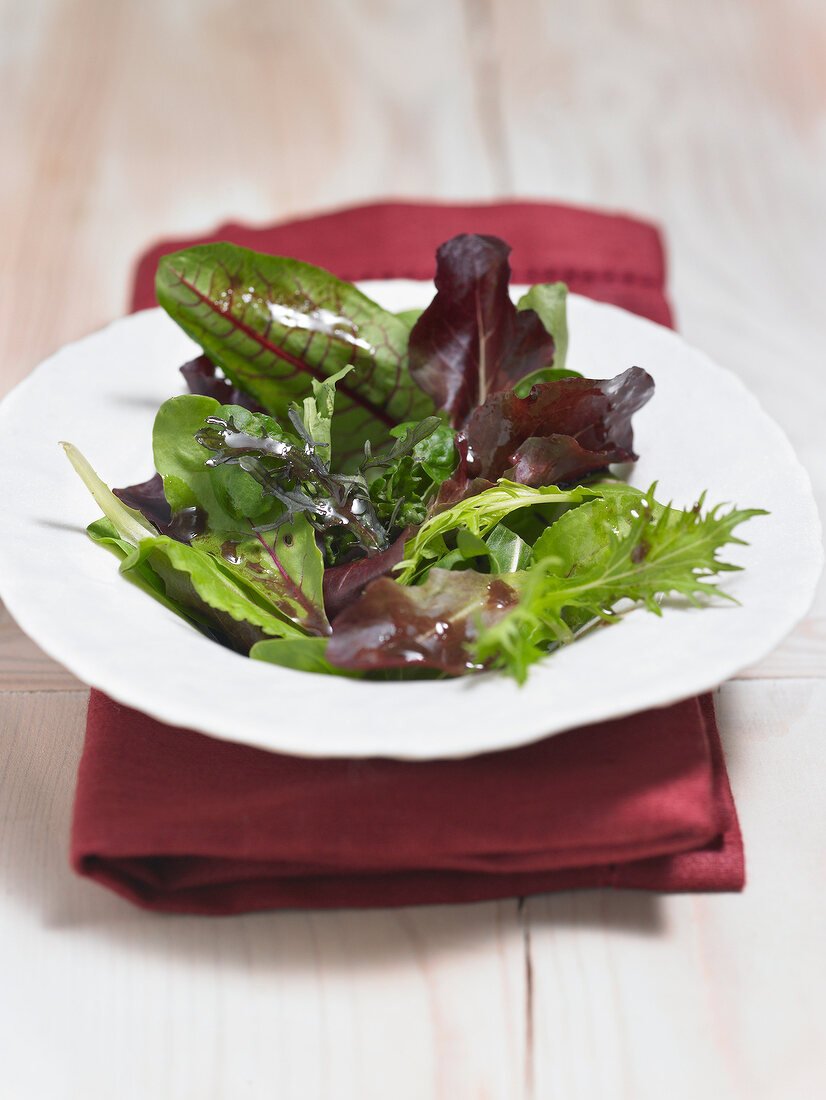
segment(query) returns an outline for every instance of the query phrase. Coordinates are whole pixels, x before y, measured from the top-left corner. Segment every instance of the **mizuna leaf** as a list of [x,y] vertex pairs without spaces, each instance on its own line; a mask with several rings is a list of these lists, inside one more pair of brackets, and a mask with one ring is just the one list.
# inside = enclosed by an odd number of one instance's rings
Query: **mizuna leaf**
[[408,374],[406,354],[409,329],[403,320],[381,308],[352,285],[319,268],[292,259],[264,255],[226,243],[199,246],[162,257],[156,279],[157,300],[223,371],[232,383],[249,394],[274,416],[284,418],[292,404],[311,394],[311,379],[321,382],[350,364],[355,369],[340,383],[334,423],[334,451],[343,461],[360,454],[367,439],[376,447],[389,439],[389,429],[399,422],[420,419],[432,412],[432,403]]
[[474,407],[485,402],[489,394],[508,389],[526,375],[553,365],[555,342],[533,309],[516,310],[508,294],[510,247],[496,237],[463,234],[443,244],[437,251],[436,296],[416,323],[410,335],[410,372],[422,389],[430,395],[438,407],[449,412],[452,426],[459,428]]

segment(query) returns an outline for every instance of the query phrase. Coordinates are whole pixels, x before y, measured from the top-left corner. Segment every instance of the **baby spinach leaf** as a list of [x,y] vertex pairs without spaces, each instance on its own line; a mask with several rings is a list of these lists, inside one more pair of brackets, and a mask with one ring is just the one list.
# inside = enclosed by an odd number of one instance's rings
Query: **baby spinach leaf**
[[[233,531],[241,525],[249,532],[249,520],[255,521],[273,512],[273,501],[263,496],[261,487],[253,478],[238,467],[212,469],[207,463],[210,454],[195,440],[196,433],[202,429],[207,418],[228,410],[214,399],[206,396],[182,395],[167,400],[159,409],[153,429],[153,450],[155,465],[163,479],[164,493],[174,515],[186,509],[198,508],[205,516],[205,526],[218,531]],[[233,412],[244,425],[257,415],[231,406]],[[280,432],[276,422],[267,416],[269,426]]]

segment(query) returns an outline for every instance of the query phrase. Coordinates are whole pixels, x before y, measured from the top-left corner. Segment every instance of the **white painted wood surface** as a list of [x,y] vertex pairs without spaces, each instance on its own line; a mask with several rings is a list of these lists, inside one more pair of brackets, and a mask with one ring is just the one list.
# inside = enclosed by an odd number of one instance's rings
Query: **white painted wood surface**
[[[357,200],[386,196],[484,198],[507,194],[589,203],[657,218],[666,230],[678,323],[688,339],[740,373],[790,435],[826,503],[823,268],[826,240],[826,12],[820,0],[659,3],[654,0],[586,0],[573,6],[530,0],[308,0],[304,2],[0,0],[0,393],[61,344],[91,331],[124,311],[132,260],[153,237],[201,231],[230,216],[261,222]],[[72,875],[65,855],[86,698],[81,686],[0,617],[0,1097],[7,1098],[405,1098],[806,1098],[826,1095],[826,824],[822,793],[826,748],[826,588],[809,617],[774,654],[720,691],[720,722],[747,847],[749,883],[743,896],[679,897],[596,891],[471,906],[343,913],[284,913],[209,920],[148,915]]]

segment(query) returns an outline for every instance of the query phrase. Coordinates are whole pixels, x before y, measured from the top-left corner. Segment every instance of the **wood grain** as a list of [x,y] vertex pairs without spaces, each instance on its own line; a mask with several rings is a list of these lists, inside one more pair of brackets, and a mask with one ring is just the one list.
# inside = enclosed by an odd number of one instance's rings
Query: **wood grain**
[[0,778],[0,964],[6,996],[0,999],[0,1093],[5,1097],[108,1097],[116,1080],[119,1098],[327,1097],[399,1096],[413,1100],[432,1095],[519,1096],[525,1075],[525,975],[523,937],[517,902],[393,911],[261,914],[229,919],[167,918],[141,911],[70,873],[66,856],[75,774],[81,748],[85,711],[84,693],[0,693],[4,764]]
[[[618,208],[660,221],[669,246],[671,292],[685,337],[739,374],[786,431],[826,506],[822,280],[826,235],[826,12],[820,0],[755,5],[748,0],[663,4],[650,0],[589,0],[565,6],[534,0],[308,0],[300,5],[214,0],[147,0],[137,5],[97,0],[0,1],[0,395],[58,347],[119,316],[126,305],[132,260],[155,237],[204,231],[231,217],[258,223],[377,196],[475,198],[514,194]],[[678,897],[592,892],[475,906],[350,913],[281,913],[216,920],[158,918],[71,875],[65,854],[87,693],[0,614],[0,1094],[5,1098],[342,1098],[693,1098],[783,1100],[825,1095],[823,952],[826,846],[819,782],[826,759],[826,586],[810,614],[780,648],[719,693],[721,726],[746,841],[750,882],[742,897]]]
[[826,685],[820,680],[727,684],[717,702],[733,787],[747,844],[748,886],[739,897],[669,897],[605,892],[531,899],[526,904],[533,950],[535,1028],[549,1039],[535,1050],[538,1095],[569,1097],[695,1098],[700,1090],[715,1098],[746,1097],[762,1100],[819,1095],[826,1081],[821,1002],[826,965],[820,945],[826,912],[826,872],[817,855],[826,843],[826,820],[822,812],[820,769],[822,748],[811,735],[826,715]]

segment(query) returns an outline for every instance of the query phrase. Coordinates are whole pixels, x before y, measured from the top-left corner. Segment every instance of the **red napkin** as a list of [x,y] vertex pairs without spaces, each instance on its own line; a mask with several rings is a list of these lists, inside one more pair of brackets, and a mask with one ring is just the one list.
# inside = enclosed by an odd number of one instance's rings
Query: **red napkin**
[[[466,759],[416,763],[379,759],[307,759],[266,752],[164,725],[92,691],[77,790],[71,852],[74,868],[141,905],[160,910],[217,914],[286,907],[355,907],[460,902],[593,886],[630,887],[671,891],[740,890],[744,882],[743,849],[710,696],[559,735],[523,748]],[[470,206],[382,203],[259,230],[225,225],[212,237],[317,263],[345,278],[432,277],[436,245],[460,231],[498,234],[512,244],[515,282],[565,280],[573,290],[618,304],[665,324],[670,323],[661,242],[655,228],[635,220],[550,204],[516,203]],[[196,241],[165,242],[150,251],[138,265],[132,308],[154,305],[152,285],[158,255]]]

